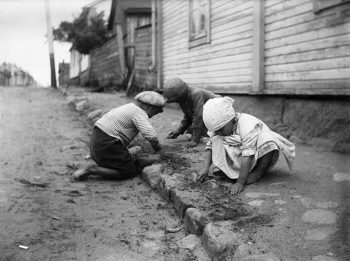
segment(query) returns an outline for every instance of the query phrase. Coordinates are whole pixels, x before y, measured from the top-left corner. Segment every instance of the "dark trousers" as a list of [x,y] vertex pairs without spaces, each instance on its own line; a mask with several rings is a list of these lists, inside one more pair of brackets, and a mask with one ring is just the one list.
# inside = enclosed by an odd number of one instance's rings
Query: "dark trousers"
[[134,161],[127,148],[123,145],[121,141],[115,138],[108,135],[96,126],[95,125],[92,135],[90,145],[90,150],[91,158],[95,161],[97,165],[103,167],[116,170],[122,175],[125,175],[125,178],[132,177],[137,175],[137,169]]

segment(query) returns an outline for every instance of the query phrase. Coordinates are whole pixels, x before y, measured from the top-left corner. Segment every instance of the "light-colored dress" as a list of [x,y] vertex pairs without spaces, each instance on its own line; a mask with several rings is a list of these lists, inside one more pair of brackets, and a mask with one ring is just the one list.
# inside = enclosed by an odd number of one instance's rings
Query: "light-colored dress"
[[213,135],[215,133],[208,132],[210,139],[207,145],[207,149],[212,149],[212,159],[214,166],[218,168],[226,174],[230,179],[237,179],[240,172],[240,158],[243,156],[254,156],[252,166],[250,172],[254,168],[258,159],[263,156],[272,151],[274,151],[273,158],[269,168],[273,167],[277,161],[279,156],[279,151],[281,151],[287,161],[289,168],[292,168],[293,161],[295,157],[295,147],[293,143],[277,133],[272,131],[264,122],[251,115],[243,113],[237,113],[238,119],[237,123],[234,127],[233,134],[228,136]]

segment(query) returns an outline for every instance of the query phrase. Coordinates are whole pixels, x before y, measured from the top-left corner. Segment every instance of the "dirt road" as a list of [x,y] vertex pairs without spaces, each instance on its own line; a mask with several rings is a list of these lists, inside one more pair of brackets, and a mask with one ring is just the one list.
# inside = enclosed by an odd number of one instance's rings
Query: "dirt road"
[[178,220],[174,213],[173,208],[146,187],[139,178],[122,182],[93,179],[83,183],[70,183],[69,174],[78,166],[74,165],[88,154],[88,129],[77,113],[71,111],[60,94],[51,89],[0,88],[0,246],[1,260],[190,260],[194,255],[201,260],[207,260],[202,249],[198,248],[193,252],[186,249],[183,243],[186,235],[183,229],[175,233],[167,233],[167,229],[179,227]]

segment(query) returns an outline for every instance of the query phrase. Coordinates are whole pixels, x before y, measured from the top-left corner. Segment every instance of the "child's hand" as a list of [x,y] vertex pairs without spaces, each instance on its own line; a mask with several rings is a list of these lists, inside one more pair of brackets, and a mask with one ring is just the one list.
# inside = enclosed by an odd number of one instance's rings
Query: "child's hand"
[[196,182],[200,182],[204,180],[208,175],[209,171],[209,169],[201,169],[203,170],[199,171],[198,175],[195,181]]
[[171,132],[170,132],[166,138],[167,139],[175,139],[181,134],[177,131],[173,131]]
[[198,145],[198,143],[194,141],[189,142],[188,145],[187,143],[185,147],[186,149],[194,147]]
[[161,144],[160,144],[158,140],[149,140],[150,143],[152,147],[156,153],[162,150]]
[[231,194],[237,194],[243,191],[244,187],[244,185],[240,184],[242,183],[237,182],[232,186],[231,190]]

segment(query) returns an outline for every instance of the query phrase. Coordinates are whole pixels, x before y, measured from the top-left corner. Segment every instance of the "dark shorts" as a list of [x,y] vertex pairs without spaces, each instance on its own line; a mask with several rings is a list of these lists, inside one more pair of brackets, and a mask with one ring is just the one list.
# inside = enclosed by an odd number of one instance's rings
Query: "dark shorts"
[[127,148],[123,145],[121,141],[115,138],[108,135],[101,130],[95,126],[92,135],[90,145],[90,150],[91,158],[95,161],[97,165],[103,167],[116,170],[122,175],[125,175],[125,178],[135,176],[137,173],[137,169],[134,161]]

